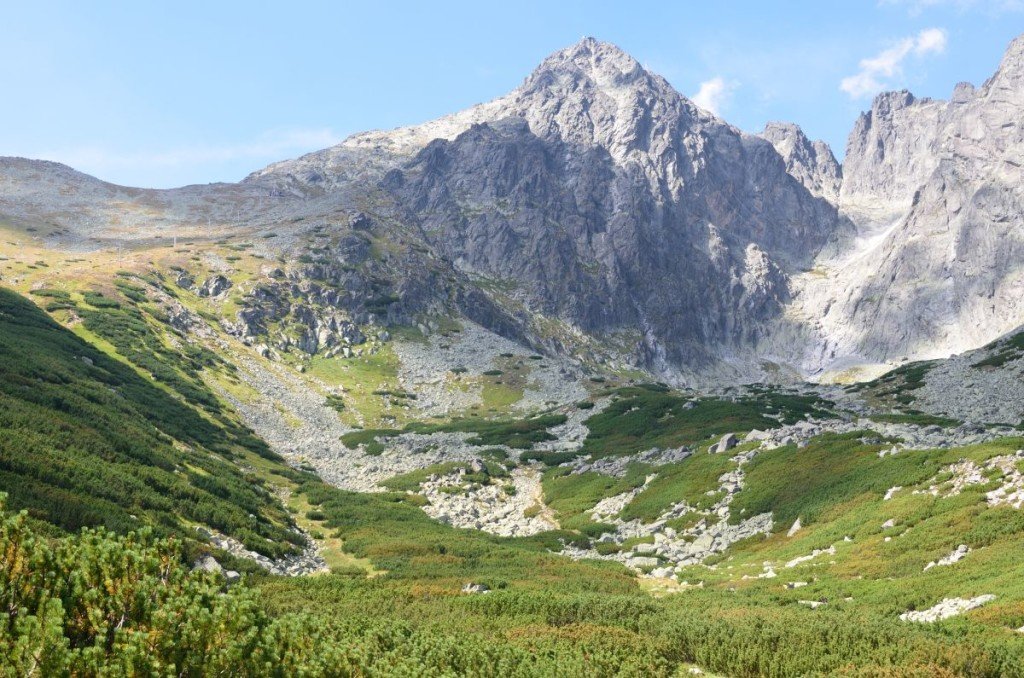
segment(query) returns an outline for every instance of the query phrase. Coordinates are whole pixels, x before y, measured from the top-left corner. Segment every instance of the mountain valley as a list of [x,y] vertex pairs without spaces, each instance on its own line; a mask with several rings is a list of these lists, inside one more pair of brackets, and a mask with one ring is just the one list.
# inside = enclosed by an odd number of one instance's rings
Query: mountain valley
[[770,123],[760,135],[747,134],[703,109],[613,45],[589,38],[551,55],[509,95],[421,126],[354,135],[339,145],[259,170],[240,182],[161,190],[118,187],[52,162],[0,157],[0,557],[0,673],[15,675],[697,675],[1024,675],[1024,253],[1024,37],[1018,37],[988,82],[957,87],[948,102],[916,98],[908,92],[881,93],[854,126],[843,161],[790,123]]

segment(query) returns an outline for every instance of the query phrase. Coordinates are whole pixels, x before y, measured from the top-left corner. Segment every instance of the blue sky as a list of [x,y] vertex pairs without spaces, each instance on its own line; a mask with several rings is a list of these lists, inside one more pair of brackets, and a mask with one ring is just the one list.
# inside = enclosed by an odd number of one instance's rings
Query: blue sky
[[258,2],[8,2],[0,26],[0,154],[56,159],[104,179],[128,185],[162,187],[238,179],[267,163],[324,147],[358,131],[417,123],[493,98],[515,87],[546,55],[587,35],[618,44],[685,94],[715,108],[723,118],[748,131],[759,131],[769,119],[797,122],[813,137],[825,139],[841,155],[850,126],[878,88],[908,88],[918,96],[947,97],[957,81],[981,82],[993,73],[1009,40],[1024,31],[1024,0],[891,0],[791,2],[604,2],[596,1],[280,3]]

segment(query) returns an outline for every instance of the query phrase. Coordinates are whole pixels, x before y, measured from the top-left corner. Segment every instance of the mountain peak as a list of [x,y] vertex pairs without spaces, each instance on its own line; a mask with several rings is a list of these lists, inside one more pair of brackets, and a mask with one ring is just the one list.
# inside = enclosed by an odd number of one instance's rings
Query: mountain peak
[[1007,48],[996,72],[987,84],[991,86],[994,85],[998,88],[1019,90],[1024,80],[1024,33],[1014,39]]
[[575,77],[584,76],[602,88],[610,86],[623,86],[649,75],[637,60],[616,45],[598,40],[592,37],[585,37],[574,45],[558,51],[546,58],[535,70],[526,82],[534,82],[552,77]]
[[787,172],[807,188],[815,196],[822,197],[835,205],[838,199],[842,173],[841,168],[828,145],[821,140],[811,141],[797,124],[787,122],[769,121],[760,136],[770,142],[785,162]]

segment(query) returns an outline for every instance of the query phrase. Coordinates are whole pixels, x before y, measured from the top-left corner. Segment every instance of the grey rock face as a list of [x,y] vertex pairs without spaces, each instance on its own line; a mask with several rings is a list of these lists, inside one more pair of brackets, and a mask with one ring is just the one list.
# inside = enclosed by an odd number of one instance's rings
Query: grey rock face
[[935,168],[937,162],[930,150],[936,138],[945,102],[916,98],[906,90],[879,94],[874,100],[870,111],[860,115],[849,137],[843,171],[840,205],[846,211],[856,213],[862,219],[882,219],[902,213],[911,206],[915,193]]
[[791,123],[777,122],[768,122],[760,136],[770,142],[786,163],[786,170],[814,195],[825,199],[837,205],[842,181],[842,169],[828,145],[822,141],[810,141],[799,127]]
[[469,274],[512,284],[515,298],[549,316],[556,316],[589,333],[633,332],[634,360],[653,368],[707,362],[720,346],[756,342],[760,323],[778,313],[788,297],[786,270],[807,262],[830,236],[838,218],[834,206],[814,195],[787,173],[785,163],[769,142],[741,132],[702,111],[617,48],[590,39],[546,59],[518,90],[501,100],[492,120],[476,123],[452,139],[434,139],[408,163],[389,173],[383,183],[443,255]]
[[1024,274],[1019,264],[1024,257],[1024,36],[1013,41],[996,74],[979,88],[959,85],[949,101],[916,100],[906,92],[881,94],[851,133],[839,205],[854,220],[861,236],[835,258],[818,262],[818,272],[794,283],[799,292],[794,314],[813,321],[818,340],[810,343],[814,356],[805,355],[805,369],[847,359],[864,362],[897,362],[902,359],[941,358],[983,345],[1021,324],[1024,319]]

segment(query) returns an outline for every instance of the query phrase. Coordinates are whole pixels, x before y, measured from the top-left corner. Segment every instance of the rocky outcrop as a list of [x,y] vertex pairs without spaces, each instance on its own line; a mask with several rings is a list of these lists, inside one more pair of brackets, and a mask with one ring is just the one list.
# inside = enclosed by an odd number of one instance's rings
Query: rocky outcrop
[[936,561],[929,562],[924,568],[925,571],[937,566],[948,566],[957,563],[968,555],[971,550],[967,545],[962,544],[947,555]]
[[950,598],[944,599],[932,607],[925,610],[905,612],[899,616],[900,620],[923,623],[932,623],[958,615],[981,606],[996,599],[995,595],[985,594],[968,599],[960,598]]
[[233,283],[226,276],[218,274],[210,277],[202,284],[196,292],[200,297],[217,297],[232,287]]
[[842,181],[842,169],[828,145],[820,140],[810,141],[796,124],[781,122],[768,122],[760,136],[770,142],[786,163],[786,170],[814,195],[823,198],[833,204],[837,205]]

